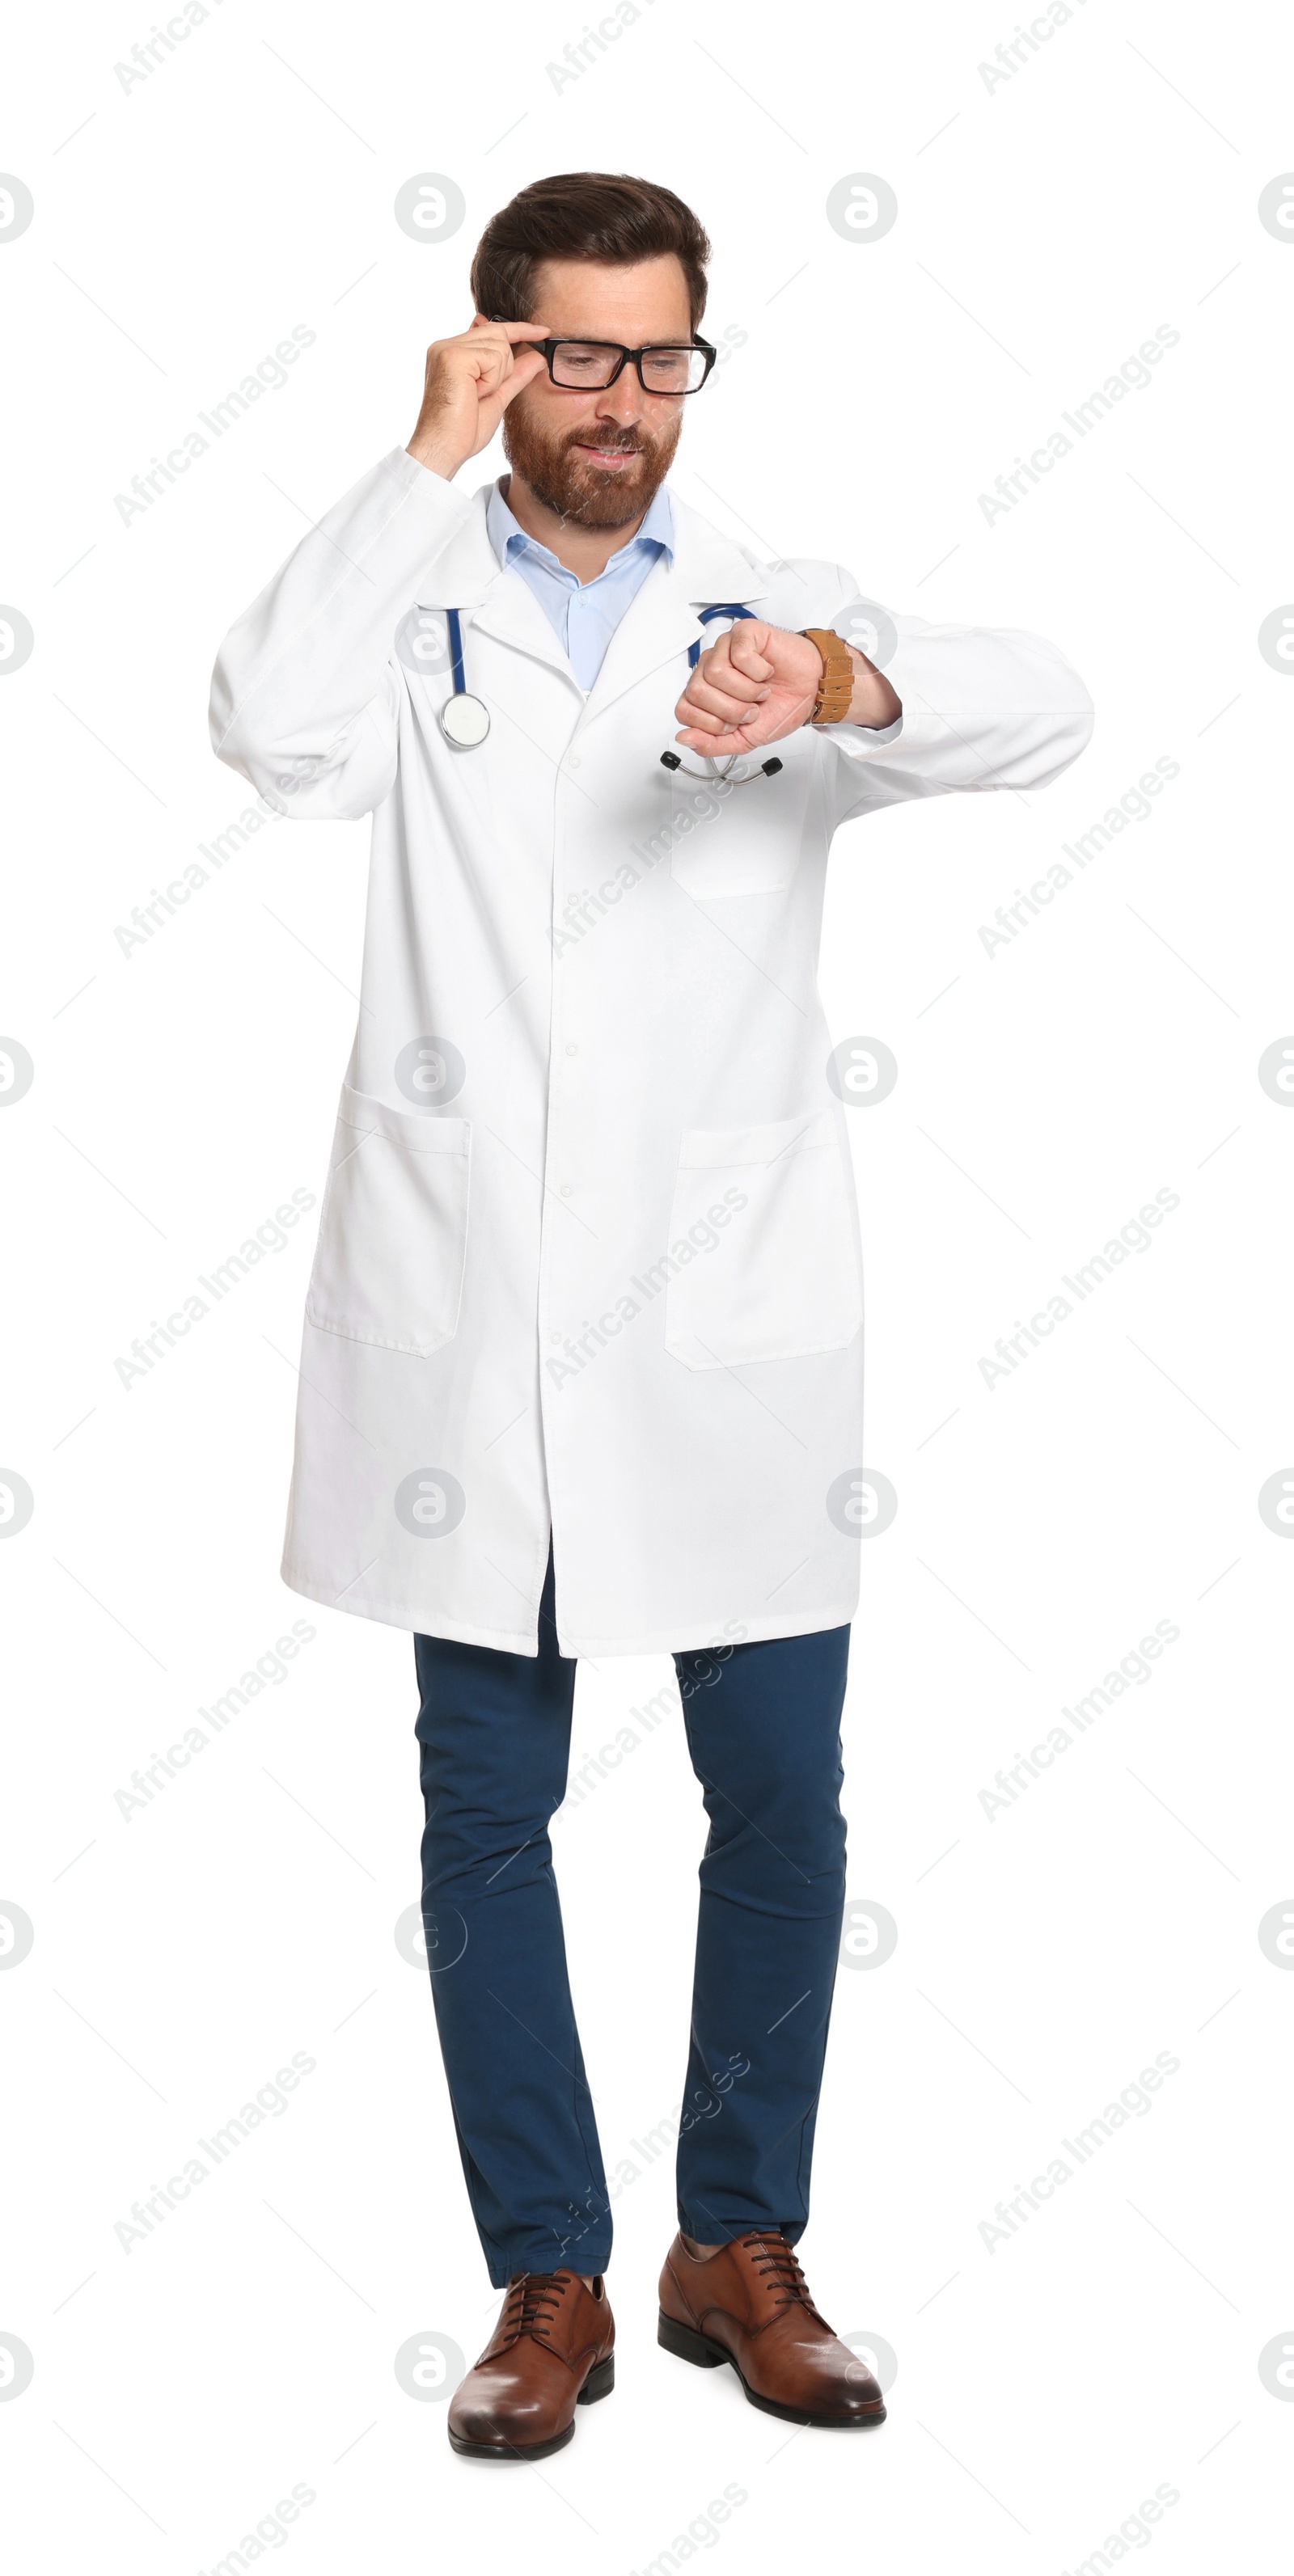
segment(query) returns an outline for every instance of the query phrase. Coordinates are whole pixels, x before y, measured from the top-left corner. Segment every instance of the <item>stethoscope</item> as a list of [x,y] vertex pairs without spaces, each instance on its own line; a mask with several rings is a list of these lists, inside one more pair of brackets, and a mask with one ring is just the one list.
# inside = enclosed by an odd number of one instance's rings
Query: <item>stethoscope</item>
[[[457,749],[476,747],[486,738],[491,724],[488,709],[480,699],[466,689],[459,610],[451,607],[446,612],[454,689],[440,711],[439,720],[444,737]],[[770,777],[780,772],[784,764],[774,756],[740,777],[733,774],[742,754],[731,754],[721,763],[705,755],[706,767],[702,770],[688,768],[679,755],[669,750],[661,754],[661,764],[668,770],[709,783],[743,785],[760,776]],[[754,612],[738,603],[715,604],[698,611],[698,622],[703,625],[718,617],[753,618]],[[695,670],[702,650],[699,638],[688,649],[689,670]]]
[[[783,762],[774,756],[741,776],[733,774],[742,754],[731,754],[721,763],[705,754],[706,767],[702,770],[688,768],[677,753],[668,750],[660,755],[661,765],[672,773],[678,772],[704,782],[738,786],[749,783],[759,776],[770,777],[782,771]],[[712,605],[698,611],[698,622],[703,625],[718,617],[741,619],[753,618],[755,612],[739,604],[728,603]],[[702,642],[697,638],[688,649],[689,671],[697,668]]]
[[484,740],[489,730],[490,720],[488,710],[481,700],[466,690],[459,610],[448,607],[446,614],[454,687],[439,716],[442,731],[449,742],[459,748],[475,747]]

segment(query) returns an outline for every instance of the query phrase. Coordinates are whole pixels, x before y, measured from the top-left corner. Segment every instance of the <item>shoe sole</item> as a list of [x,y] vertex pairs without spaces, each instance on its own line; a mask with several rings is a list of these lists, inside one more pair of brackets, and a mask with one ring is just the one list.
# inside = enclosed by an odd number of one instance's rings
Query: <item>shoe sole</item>
[[887,2420],[884,2406],[869,2414],[848,2416],[817,2413],[773,2400],[754,2390],[746,2380],[734,2356],[722,2346],[659,2311],[657,2343],[676,2356],[702,2368],[714,2368],[726,2363],[733,2368],[749,2404],[787,2422],[826,2429],[864,2429]]
[[[533,2462],[547,2457],[568,2445],[574,2437],[575,2424],[573,2418],[571,2423],[553,2439],[534,2445],[478,2444],[449,2431],[449,2442],[459,2456],[503,2462]],[[615,2363],[613,2353],[592,2367],[577,2396],[576,2404],[595,2403],[613,2391],[615,2383]]]

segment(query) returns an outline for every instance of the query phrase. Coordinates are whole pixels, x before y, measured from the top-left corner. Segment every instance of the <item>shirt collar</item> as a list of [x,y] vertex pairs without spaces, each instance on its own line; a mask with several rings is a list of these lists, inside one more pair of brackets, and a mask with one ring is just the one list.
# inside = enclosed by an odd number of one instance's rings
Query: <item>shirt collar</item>
[[[522,552],[529,553],[570,581],[575,579],[552,552],[520,527],[496,480],[490,495],[486,516],[487,531],[496,556],[504,569]],[[667,487],[660,486],[634,536],[610,558],[605,570],[610,571],[635,549],[644,545],[662,551],[672,563],[674,548],[674,525]]]

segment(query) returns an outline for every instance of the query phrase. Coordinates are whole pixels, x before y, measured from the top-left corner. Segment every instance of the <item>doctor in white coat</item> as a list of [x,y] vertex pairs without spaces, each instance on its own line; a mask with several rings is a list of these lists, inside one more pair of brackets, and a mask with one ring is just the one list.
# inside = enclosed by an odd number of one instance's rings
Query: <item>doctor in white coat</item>
[[[708,243],[692,212],[649,182],[574,173],[536,183],[493,219],[475,256],[471,328],[430,349],[418,427],[327,512],[225,638],[210,717],[216,753],[293,818],[373,818],[361,1012],[341,1096],[306,1311],[284,1579],[311,1599],[415,1631],[423,1693],[424,1897],[436,2003],[469,2190],[493,2279],[510,2289],[498,2335],[451,2408],[450,2437],[465,2456],[538,2456],[570,2438],[575,2401],[610,2387],[609,2206],[568,1999],[545,1824],[562,1794],[574,1659],[672,1651],[710,1815],[689,2084],[719,2088],[703,2172],[680,2120],[680,2236],[662,2277],[662,2339],[691,2360],[732,2360],[752,2400],[799,2421],[879,2421],[879,2393],[813,2309],[791,2248],[801,2231],[843,1879],[837,1723],[860,1558],[846,1498],[862,1457],[862,1293],[857,1205],[816,972],[827,855],[837,826],[907,797],[1045,786],[1086,744],[1091,703],[1061,654],[1032,633],[939,625],[876,609],[842,563],[762,560],[672,495],[665,479],[687,409],[715,362],[700,333]],[[765,1798],[780,1849],[796,1845],[790,1772],[815,1775],[799,1868],[816,1892],[791,1986],[814,1972],[813,2042],[792,2066],[766,2039],[782,1968],[752,1957],[752,1922],[788,1911],[723,1813],[742,1804],[724,1763],[754,1757],[756,1702],[769,1731],[740,1795]],[[573,2099],[556,2105],[541,2062],[501,2083],[485,1994],[518,1943],[485,1890],[521,1828],[534,1870],[510,1870],[503,1908],[533,1903],[525,1940],[550,1944],[543,1996],[518,2005]],[[512,474],[468,497],[451,478],[502,426]],[[542,1707],[557,1719],[526,1799],[520,1785]],[[699,1744],[699,1708],[736,1732]],[[849,640],[865,612],[875,660]],[[834,1639],[825,1677],[804,1661]]]

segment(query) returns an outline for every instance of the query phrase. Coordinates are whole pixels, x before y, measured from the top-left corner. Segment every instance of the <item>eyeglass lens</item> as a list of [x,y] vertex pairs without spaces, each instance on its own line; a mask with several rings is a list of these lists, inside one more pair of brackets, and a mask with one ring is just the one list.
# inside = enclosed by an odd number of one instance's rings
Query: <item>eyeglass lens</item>
[[[598,389],[609,383],[622,354],[618,347],[560,340],[554,349],[551,370],[554,383],[563,387]],[[647,390],[667,394],[681,394],[698,389],[706,375],[706,359],[704,351],[682,346],[645,350],[641,360],[641,374]]]

